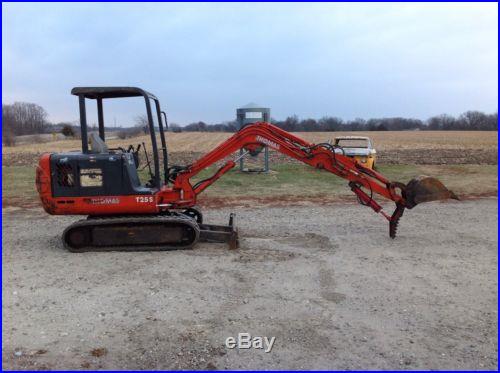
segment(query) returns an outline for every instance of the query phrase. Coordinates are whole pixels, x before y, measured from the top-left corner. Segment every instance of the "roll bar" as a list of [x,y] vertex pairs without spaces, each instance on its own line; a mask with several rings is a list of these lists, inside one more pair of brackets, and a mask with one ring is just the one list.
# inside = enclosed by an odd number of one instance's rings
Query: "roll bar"
[[156,96],[142,89],[135,87],[76,87],[71,90],[71,94],[78,96],[79,100],[80,120],[82,147],[82,153],[89,153],[87,128],[86,109],[85,99],[95,99],[97,103],[99,134],[100,138],[105,141],[104,119],[103,106],[103,99],[134,97],[144,97],[145,100],[149,131],[150,133],[153,153],[154,169],[154,174],[153,181],[156,188],[161,188],[161,182],[159,162],[158,148],[156,140],[154,123],[150,100],[154,100],[156,109],[161,141],[163,158],[164,182],[168,183],[168,155],[159,100]]

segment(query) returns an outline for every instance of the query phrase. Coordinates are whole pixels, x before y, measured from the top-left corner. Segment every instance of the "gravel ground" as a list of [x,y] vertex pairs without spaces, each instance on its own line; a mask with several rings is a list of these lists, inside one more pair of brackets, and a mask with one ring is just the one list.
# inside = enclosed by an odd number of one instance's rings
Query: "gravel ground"
[[[75,217],[49,217],[40,210],[3,209],[3,369],[497,369],[497,199],[483,199],[473,201],[426,204],[405,213],[400,226],[400,236],[393,241],[388,238],[386,221],[362,206],[351,204],[278,208],[237,209],[242,248],[232,252],[217,244],[200,244],[194,250],[162,252],[70,254],[61,247],[59,234]],[[276,338],[272,351],[227,349],[224,344],[227,337],[236,336],[241,332]],[[224,223],[230,209],[206,211],[206,221]]]

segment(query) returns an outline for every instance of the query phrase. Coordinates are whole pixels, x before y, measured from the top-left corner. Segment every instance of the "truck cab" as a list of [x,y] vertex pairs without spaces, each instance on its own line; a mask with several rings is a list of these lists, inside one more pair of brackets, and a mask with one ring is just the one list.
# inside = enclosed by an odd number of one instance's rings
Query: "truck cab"
[[374,149],[372,140],[368,137],[362,136],[340,136],[334,138],[334,145],[342,147],[344,151],[346,156],[354,158],[360,163],[364,166],[373,169],[375,168],[376,158],[376,150]]

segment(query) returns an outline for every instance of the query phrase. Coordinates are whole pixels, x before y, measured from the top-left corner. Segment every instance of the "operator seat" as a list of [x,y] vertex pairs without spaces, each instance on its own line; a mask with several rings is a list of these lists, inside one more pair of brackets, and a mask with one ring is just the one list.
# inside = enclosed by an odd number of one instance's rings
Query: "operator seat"
[[105,142],[104,142],[96,132],[92,132],[89,136],[90,149],[90,153],[97,154],[105,153],[109,153],[109,149]]

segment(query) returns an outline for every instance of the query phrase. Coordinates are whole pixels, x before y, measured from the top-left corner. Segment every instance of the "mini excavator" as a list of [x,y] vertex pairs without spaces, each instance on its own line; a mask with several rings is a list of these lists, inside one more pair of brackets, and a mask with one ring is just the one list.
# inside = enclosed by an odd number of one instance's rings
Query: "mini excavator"
[[[62,236],[64,247],[73,252],[117,250],[161,250],[191,248],[198,242],[223,242],[235,249],[238,245],[238,237],[233,214],[229,214],[229,225],[211,225],[203,222],[203,215],[196,206],[197,196],[235,166],[241,156],[258,154],[265,146],[314,167],[331,173],[347,180],[349,187],[362,205],[369,207],[389,221],[389,236],[395,239],[398,223],[405,209],[411,209],[420,203],[458,197],[438,180],[430,177],[419,177],[406,184],[391,181],[379,173],[346,156],[341,147],[328,143],[312,144],[267,122],[248,124],[200,159],[188,165],[169,165],[165,133],[168,127],[166,114],[161,111],[159,100],[151,93],[136,87],[76,87],[70,92],[79,98],[82,151],[42,154],[36,172],[36,186],[46,213],[57,215],[87,215],[86,219],[77,221],[66,228]],[[145,103],[152,149],[152,163],[143,143],[136,146],[109,148],[105,141],[103,99],[142,97]],[[99,132],[87,134],[86,100],[96,100]],[[145,154],[151,179],[142,185],[138,173],[141,144]],[[211,176],[193,184],[191,179],[211,165],[225,160],[224,164]],[[395,211],[388,215],[375,199],[375,194],[395,202]],[[242,148],[244,153],[233,160],[226,160]],[[158,131],[161,143],[159,148],[155,138]],[[163,165],[160,169],[160,152]]]

